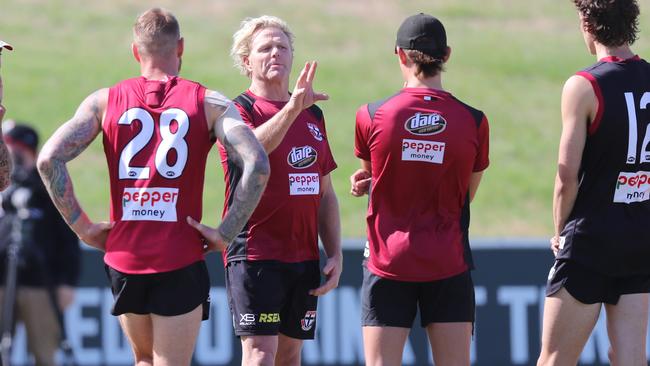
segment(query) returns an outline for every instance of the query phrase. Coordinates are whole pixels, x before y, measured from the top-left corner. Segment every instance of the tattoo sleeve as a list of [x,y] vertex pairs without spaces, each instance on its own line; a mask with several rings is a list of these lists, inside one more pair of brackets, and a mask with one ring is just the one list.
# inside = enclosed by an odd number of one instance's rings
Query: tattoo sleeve
[[242,124],[230,128],[226,131],[222,142],[227,151],[228,155],[242,170],[242,176],[234,191],[233,201],[227,213],[218,229],[221,236],[229,243],[239,234],[255,209],[264,190],[270,173],[270,169],[267,155],[250,128]]
[[77,110],[74,117],[61,126],[45,144],[38,158],[38,169],[42,179],[55,205],[67,223],[71,226],[81,216],[82,210],[74,193],[72,181],[67,170],[66,163],[76,157],[88,147],[101,130],[100,94],[101,90],[92,94],[84,100]]
[[10,177],[12,169],[12,163],[10,155],[6,145],[3,141],[2,137],[2,133],[0,131],[0,191],[4,190],[9,186],[10,182]]

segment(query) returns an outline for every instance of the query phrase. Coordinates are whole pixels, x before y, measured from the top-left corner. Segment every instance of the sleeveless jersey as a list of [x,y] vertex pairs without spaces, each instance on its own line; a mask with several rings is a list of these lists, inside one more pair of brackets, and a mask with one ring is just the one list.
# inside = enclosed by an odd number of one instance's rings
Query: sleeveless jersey
[[564,238],[564,243],[557,258],[574,260],[599,272],[612,276],[624,276],[650,273],[650,187],[650,65],[637,56],[627,60],[612,57],[608,57],[577,73],[590,81],[598,100],[597,115],[588,127],[588,134],[581,160],[578,194],[573,209],[561,234]]
[[[267,186],[258,205],[242,232],[224,252],[224,263],[239,260],[273,260],[292,263],[319,259],[318,238],[318,213],[321,196],[321,179],[335,169],[336,165],[328,143],[322,111],[316,105],[308,109],[301,112],[288,130],[281,143],[269,155],[271,172]],[[285,102],[270,101],[246,91],[234,100],[244,122],[254,129],[266,122],[285,106]],[[233,191],[238,183],[242,173],[239,169],[229,158],[223,146],[219,145],[226,182],[226,200],[224,210],[225,215],[232,201]]]
[[469,216],[469,183],[472,173],[484,170],[488,165],[488,122],[483,113],[459,101],[448,92],[424,88],[405,88],[390,98],[360,107],[356,114],[355,156],[372,163],[372,181],[367,218],[368,247],[366,253],[368,270],[381,277],[403,281],[421,282],[437,280],[453,276],[472,268],[472,262],[468,238]]
[[204,101],[205,88],[200,84],[177,77],[172,77],[166,82],[150,81],[140,77],[123,81],[110,88],[107,108],[102,127],[104,148],[109,170],[111,204],[110,217],[116,224],[109,234],[106,246],[105,262],[110,266],[125,273],[157,273],[178,269],[203,259],[203,248],[200,234],[185,221],[188,215],[200,221],[202,213],[202,195],[206,158],[212,144],[204,111]]

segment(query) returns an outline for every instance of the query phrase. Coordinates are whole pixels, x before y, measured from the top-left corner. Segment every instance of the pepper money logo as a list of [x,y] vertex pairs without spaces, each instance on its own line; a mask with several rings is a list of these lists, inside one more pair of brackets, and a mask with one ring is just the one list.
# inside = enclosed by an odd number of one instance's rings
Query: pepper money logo
[[445,119],[438,113],[425,114],[417,113],[405,121],[405,129],[412,134],[421,136],[438,134],[445,130],[447,123]]
[[293,167],[297,169],[304,169],[312,165],[316,162],[317,158],[317,152],[312,146],[307,145],[300,147],[293,147],[289,153],[287,159],[288,164]]

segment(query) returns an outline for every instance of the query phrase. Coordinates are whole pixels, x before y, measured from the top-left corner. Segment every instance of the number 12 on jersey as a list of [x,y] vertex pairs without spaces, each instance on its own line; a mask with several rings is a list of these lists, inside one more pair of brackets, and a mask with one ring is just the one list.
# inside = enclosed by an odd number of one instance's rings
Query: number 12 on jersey
[[[631,92],[624,93],[627,107],[628,115],[629,130],[628,141],[627,164],[637,164],[637,159],[638,138],[637,133],[637,111],[634,98],[634,94]],[[646,120],[647,125],[641,147],[641,156],[640,163],[645,163],[650,162],[650,124]],[[641,98],[639,108],[645,110],[650,103],[650,92],[645,92]]]
[[[158,173],[165,178],[173,179],[181,176],[188,159],[188,145],[184,138],[189,130],[189,118],[183,110],[177,108],[173,108],[164,111],[160,116],[159,128],[162,139],[156,150],[155,157],[155,167]],[[131,108],[123,113],[119,120],[117,125],[131,125],[133,121],[140,120],[143,129],[126,144],[120,155],[119,166],[119,179],[149,179],[151,176],[149,167],[138,167],[130,165],[132,159],[151,141],[154,134],[154,120],[149,112],[141,108]],[[172,149],[176,151],[177,158],[173,164],[169,165],[167,158],[169,153]],[[177,129],[174,134],[171,129],[171,121],[176,121]]]

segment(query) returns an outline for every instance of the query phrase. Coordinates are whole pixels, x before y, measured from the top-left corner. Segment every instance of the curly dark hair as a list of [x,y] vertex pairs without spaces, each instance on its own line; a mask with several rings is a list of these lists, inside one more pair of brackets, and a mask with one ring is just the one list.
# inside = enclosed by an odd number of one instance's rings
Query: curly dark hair
[[444,70],[444,61],[440,58],[435,58],[417,50],[404,49],[404,51],[409,58],[417,65],[416,75],[423,74],[424,77],[431,77],[435,76]]
[[572,0],[582,17],[585,23],[587,31],[594,36],[596,41],[603,45],[613,47],[624,45],[631,45],[637,40],[639,8],[637,0]]

